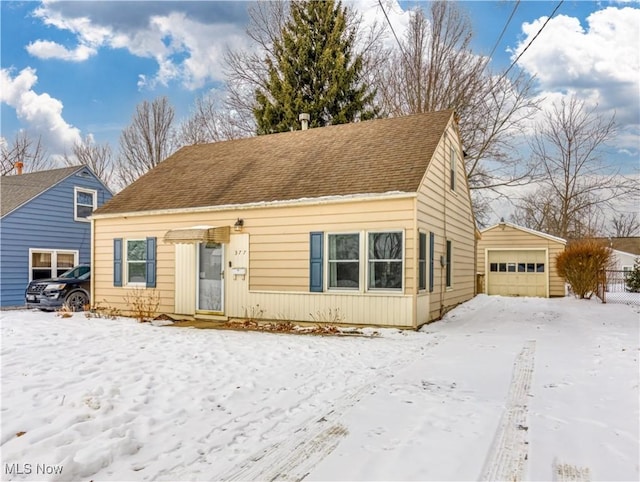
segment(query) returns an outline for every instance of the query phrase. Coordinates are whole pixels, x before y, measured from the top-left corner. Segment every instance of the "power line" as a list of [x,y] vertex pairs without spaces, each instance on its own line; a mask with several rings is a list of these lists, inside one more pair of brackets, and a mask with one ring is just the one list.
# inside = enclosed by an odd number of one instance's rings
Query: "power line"
[[393,27],[387,14],[386,10],[385,10],[381,0],[378,0],[378,3],[382,11],[395,39],[401,52],[405,58],[405,61],[408,61],[407,56],[401,43]]
[[487,59],[491,59],[504,35],[519,5],[520,1],[521,0],[517,0],[515,3],[514,7],[503,29],[495,43]]
[[557,11],[564,2],[564,0],[560,0],[549,17],[548,17],[544,23],[535,35],[529,42],[525,47],[498,80],[497,83],[500,83],[503,79],[518,61],[527,50],[541,33],[548,23],[553,17]]

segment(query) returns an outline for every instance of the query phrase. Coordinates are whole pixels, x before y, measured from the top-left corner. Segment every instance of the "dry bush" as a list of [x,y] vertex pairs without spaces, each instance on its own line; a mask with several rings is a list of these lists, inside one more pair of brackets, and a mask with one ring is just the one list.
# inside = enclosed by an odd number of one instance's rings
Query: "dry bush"
[[261,308],[259,304],[254,305],[248,308],[244,307],[245,317],[249,322],[254,322],[258,319],[264,318],[265,310]]
[[156,317],[159,304],[159,295],[158,291],[154,289],[135,288],[128,291],[127,295],[125,295],[124,300],[130,307],[130,312],[132,316],[140,322],[151,321]]
[[68,318],[73,316],[73,311],[66,303],[57,311],[56,316],[63,318]]
[[337,307],[335,310],[329,309],[325,312],[317,311],[316,314],[310,313],[311,318],[317,323],[331,324],[335,324],[344,323],[344,318],[340,312],[340,311]]
[[88,318],[103,318],[112,320],[117,318],[121,316],[121,312],[118,308],[112,307],[104,300],[103,303],[98,302],[89,310],[85,311],[85,316]]
[[584,239],[573,242],[566,247],[565,251],[557,255],[556,259],[557,273],[561,277],[571,286],[573,292],[581,299],[590,299],[592,295],[596,292],[599,280],[602,275],[602,271],[610,266],[612,253],[609,248],[592,239]]

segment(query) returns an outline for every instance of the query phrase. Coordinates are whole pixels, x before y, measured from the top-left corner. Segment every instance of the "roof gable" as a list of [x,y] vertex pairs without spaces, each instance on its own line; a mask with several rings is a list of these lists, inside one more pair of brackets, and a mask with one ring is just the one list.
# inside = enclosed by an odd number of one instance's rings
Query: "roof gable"
[[521,226],[512,223],[506,222],[502,222],[486,228],[480,231],[481,234],[501,227],[504,225],[514,229],[518,230],[540,237],[559,243],[566,244],[567,242],[565,239],[558,237],[539,231]]
[[17,175],[5,176],[0,177],[0,187],[1,217],[7,215],[58,184],[68,177],[84,169],[89,171],[94,178],[95,176],[91,170],[85,165],[76,165],[76,166],[61,168]]
[[453,111],[438,112],[340,125],[185,147],[175,153],[115,196],[94,214],[104,214],[231,205],[360,194],[378,194],[390,192],[416,192],[433,154],[453,115]]

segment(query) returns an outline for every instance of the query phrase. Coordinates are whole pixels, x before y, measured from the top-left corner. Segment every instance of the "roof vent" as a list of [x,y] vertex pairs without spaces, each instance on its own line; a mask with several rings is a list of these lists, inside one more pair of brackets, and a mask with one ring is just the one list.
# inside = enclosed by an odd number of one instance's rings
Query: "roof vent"
[[299,116],[299,121],[301,122],[301,126],[302,130],[306,130],[308,129],[308,125],[310,118],[310,114],[308,113],[301,113]]

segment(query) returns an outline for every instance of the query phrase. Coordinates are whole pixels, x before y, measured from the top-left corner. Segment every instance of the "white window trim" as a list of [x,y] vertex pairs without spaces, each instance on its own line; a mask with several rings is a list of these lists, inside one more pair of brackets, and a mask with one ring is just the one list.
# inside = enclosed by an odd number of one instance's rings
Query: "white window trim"
[[128,243],[132,241],[142,241],[145,245],[145,258],[144,262],[138,261],[132,261],[135,263],[144,264],[145,268],[145,279],[146,277],[146,266],[147,262],[146,243],[146,238],[133,238],[131,239],[123,239],[123,265],[123,286],[136,287],[146,287],[147,282],[146,278],[144,282],[129,282],[129,270],[128,249]]
[[39,248],[29,248],[29,282],[33,281],[32,275],[33,275],[32,257],[34,253],[47,253],[51,254],[51,265],[52,277],[56,277],[58,268],[57,265],[57,257],[58,253],[65,254],[73,254],[74,258],[73,267],[78,265],[79,254],[78,250],[61,249]]
[[[363,231],[347,231],[343,232],[329,232],[325,233],[324,248],[324,258],[326,261],[324,264],[324,287],[325,291],[338,292],[347,292],[351,293],[358,292],[363,292],[363,268],[362,264],[363,242]],[[330,282],[329,278],[330,274],[329,241],[329,236],[334,235],[359,235],[359,253],[358,288],[336,287],[330,287]]]
[[[406,238],[404,229],[380,229],[382,230],[373,229],[371,230],[365,231],[365,249],[364,253],[365,265],[365,277],[364,279],[365,283],[364,287],[366,292],[377,293],[404,293],[405,287],[405,266]],[[401,287],[397,289],[377,288],[369,288],[369,234],[373,233],[401,233],[402,239],[401,268]]]
[[78,203],[77,202],[78,193],[82,192],[83,193],[91,194],[93,199],[93,210],[97,209],[97,190],[84,188],[75,186],[74,189],[74,220],[80,222],[90,222],[89,218],[83,217],[78,217],[77,214]]

